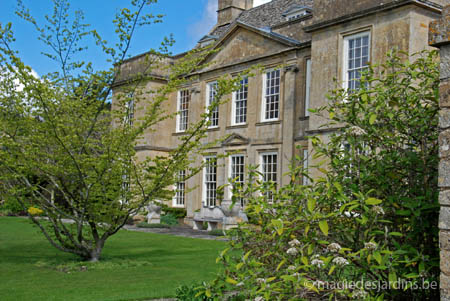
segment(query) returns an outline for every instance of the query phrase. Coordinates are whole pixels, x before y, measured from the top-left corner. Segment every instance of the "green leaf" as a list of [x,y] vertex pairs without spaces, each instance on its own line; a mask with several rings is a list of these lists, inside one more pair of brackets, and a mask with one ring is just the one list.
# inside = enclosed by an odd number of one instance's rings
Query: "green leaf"
[[279,278],[281,278],[285,281],[297,282],[299,280],[295,277],[290,275],[284,275]]
[[330,269],[328,273],[328,275],[331,275],[334,271],[336,267],[334,264]]
[[305,228],[304,233],[305,237],[306,237],[310,229],[310,225],[307,225]]
[[301,286],[302,285],[306,288],[310,290],[315,291],[317,293],[319,293],[318,289],[314,286],[312,282],[308,281],[306,281],[302,280],[301,282]]
[[411,211],[409,210],[396,210],[396,214],[402,216],[409,216],[411,215]]
[[375,252],[374,251],[373,256],[378,263],[379,264],[381,265],[382,263],[382,257],[380,253],[379,252]]
[[374,112],[373,115],[372,113],[369,119],[369,124],[372,125],[374,124],[377,118],[377,116]]
[[402,233],[396,232],[390,232],[389,235],[392,236],[402,237],[404,235]]
[[326,237],[327,236],[328,236],[329,227],[327,221],[325,220],[323,220],[319,222],[319,227]]
[[382,203],[382,200],[381,200],[374,198],[369,198],[364,202],[368,205],[377,205]]
[[250,255],[252,251],[251,250],[249,251],[244,255],[243,260],[244,261],[246,261]]
[[245,263],[241,262],[236,265],[236,270],[240,270],[240,267],[241,269],[244,264]]
[[226,279],[226,282],[231,284],[236,285],[238,282],[235,280],[229,277]]
[[227,248],[221,252],[220,257],[223,257],[230,249],[231,248]]
[[396,288],[397,284],[396,281],[397,283],[397,276],[395,272],[393,271],[392,270],[389,274],[388,279],[389,279],[389,283],[390,283],[392,287]]
[[312,213],[314,210],[316,205],[316,201],[315,198],[312,198],[308,199],[307,203],[307,207],[310,212]]
[[210,298],[212,295],[210,289],[207,289],[205,292],[206,297]]
[[304,265],[308,265],[309,263],[307,257],[303,256],[302,255],[301,260]]
[[287,259],[283,259],[278,265],[276,269],[276,271],[280,271],[278,270],[285,264],[286,260]]
[[409,279],[414,278],[418,278],[420,275],[416,273],[410,273],[404,276],[406,278],[411,278]]
[[365,103],[366,103],[368,99],[368,95],[366,93],[362,93],[361,96],[361,101]]

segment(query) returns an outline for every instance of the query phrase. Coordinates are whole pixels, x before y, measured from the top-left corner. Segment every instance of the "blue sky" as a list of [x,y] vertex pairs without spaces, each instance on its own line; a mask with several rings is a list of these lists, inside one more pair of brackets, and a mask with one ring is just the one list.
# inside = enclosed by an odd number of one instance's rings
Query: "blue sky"
[[[171,50],[174,54],[189,50],[216,23],[217,0],[158,0],[157,4],[151,6],[150,12],[154,14],[165,14],[163,24],[156,24],[140,29],[134,37],[130,54],[135,55],[145,52],[152,48],[158,48],[163,38],[173,33],[176,43]],[[38,37],[32,25],[15,16],[16,0],[0,0],[0,23],[12,22],[16,41],[12,47],[18,50],[25,63],[29,65],[39,74],[45,74],[55,69],[55,64],[40,53],[49,50],[36,38]],[[128,5],[129,0],[71,0],[71,9],[83,10],[85,14],[85,23],[91,24],[108,42],[114,42],[114,30],[112,21],[117,10]],[[52,13],[52,0],[22,0],[29,9],[38,22],[42,23],[45,15]],[[90,38],[87,42],[89,49],[84,56],[84,60],[93,62],[96,68],[107,68],[106,58],[101,52],[96,50]],[[255,6],[271,0],[255,0]]]

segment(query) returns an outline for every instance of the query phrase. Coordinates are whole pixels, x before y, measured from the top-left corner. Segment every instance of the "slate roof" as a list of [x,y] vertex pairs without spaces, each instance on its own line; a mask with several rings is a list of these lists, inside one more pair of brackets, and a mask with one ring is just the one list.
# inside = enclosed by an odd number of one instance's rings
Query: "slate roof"
[[[267,3],[242,12],[239,16],[236,21],[244,23],[254,27],[261,28],[269,28],[284,22],[287,20],[283,14],[294,5],[302,6],[306,6],[313,9],[313,0],[273,0]],[[212,35],[221,36],[230,28],[231,24],[227,25],[214,28],[210,34]]]

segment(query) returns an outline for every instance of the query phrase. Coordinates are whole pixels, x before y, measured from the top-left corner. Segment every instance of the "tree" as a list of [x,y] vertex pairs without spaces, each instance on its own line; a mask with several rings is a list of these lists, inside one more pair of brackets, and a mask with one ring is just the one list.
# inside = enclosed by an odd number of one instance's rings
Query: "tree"
[[[329,126],[340,128],[325,141],[311,136],[316,162],[325,161],[326,165],[312,166],[321,170],[321,176],[312,178],[308,186],[301,185],[298,180],[309,173],[303,169],[302,158],[297,158],[291,169],[292,182],[276,191],[273,187],[261,185],[256,170],[250,173],[249,185],[240,193],[248,198],[247,214],[251,223],[242,223],[219,258],[225,268],[215,281],[197,289],[197,295],[205,299],[222,296],[229,291],[238,291],[236,300],[296,300],[313,298],[371,300],[434,300],[439,298],[438,191],[438,119],[439,71],[436,52],[424,52],[412,56],[413,62],[407,61],[408,54],[392,52],[381,66],[370,66],[361,81],[361,89],[354,91],[348,91],[339,87],[329,93],[329,105],[316,111],[329,118]],[[268,189],[277,201],[269,202],[266,197]]]
[[[136,159],[135,147],[144,132],[149,131],[160,122],[175,115],[165,111],[166,96],[187,80],[186,75],[202,67],[200,63],[212,50],[199,49],[187,54],[168,70],[168,84],[153,92],[153,100],[148,104],[144,117],[132,123],[129,118],[134,108],[129,104],[145,101],[147,91],[141,89],[142,83],[151,79],[148,75],[151,69],[158,68],[169,55],[168,48],[173,42],[171,38],[166,39],[159,50],[152,50],[146,59],[143,73],[130,79],[126,88],[117,97],[117,101],[112,109],[110,105],[112,86],[121,75],[121,64],[127,56],[133,35],[138,27],[161,21],[161,16],[153,16],[145,13],[149,6],[155,4],[156,0],[131,0],[131,7],[120,10],[113,22],[116,29],[118,43],[112,47],[96,32],[83,23],[83,14],[77,11],[71,19],[68,0],[54,0],[54,10],[52,16],[46,16],[47,23],[41,27],[20,0],[17,14],[32,24],[40,34],[40,38],[53,52],[44,54],[59,64],[59,70],[38,78],[32,75],[31,68],[25,65],[17,52],[12,49],[14,38],[11,24],[0,25],[0,66],[3,75],[0,80],[0,190],[5,191],[8,197],[16,199],[26,210],[32,205],[44,211],[46,220],[33,215],[33,209],[28,212],[30,218],[39,228],[52,245],[62,251],[76,254],[87,260],[98,261],[107,239],[119,231],[130,217],[151,201],[169,199],[173,192],[169,189],[176,181],[179,170],[187,170],[186,177],[190,177],[201,169],[191,164],[204,148],[201,142],[208,125],[208,115],[204,114],[199,122],[191,124],[178,147],[167,155],[149,158],[142,162]],[[77,55],[86,50],[82,45],[83,38],[93,36],[99,47],[108,55],[113,66],[108,70],[95,71],[92,64],[77,60]],[[219,83],[219,90],[213,107],[219,105],[221,97],[230,92],[236,80],[221,79]]]

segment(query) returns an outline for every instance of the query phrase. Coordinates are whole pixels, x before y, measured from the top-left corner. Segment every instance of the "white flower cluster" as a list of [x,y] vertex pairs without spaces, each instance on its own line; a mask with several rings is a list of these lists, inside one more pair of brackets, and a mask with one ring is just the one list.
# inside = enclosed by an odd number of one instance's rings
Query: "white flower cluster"
[[295,239],[291,240],[289,243],[288,241],[289,246],[293,247],[298,246],[301,244],[297,239]]
[[260,296],[258,296],[253,300],[256,301],[264,301],[264,298]]
[[319,268],[323,267],[324,263],[324,261],[319,259],[315,259],[311,261],[311,265],[316,266]]
[[341,247],[338,243],[331,243],[327,248],[329,252],[339,253],[338,252],[340,251]]
[[378,206],[373,206],[372,209],[376,214],[380,215],[384,215],[385,213],[382,207],[377,205]]
[[266,279],[262,278],[258,278],[257,277],[256,282],[261,284],[262,283],[266,283]]
[[292,271],[296,270],[296,267],[291,265],[289,266],[288,266],[287,270]]
[[364,248],[370,251],[373,251],[377,249],[377,244],[373,242],[369,242],[364,244]]
[[348,129],[348,131],[349,133],[356,136],[360,136],[366,134],[365,130],[364,130],[361,128],[357,126],[353,126]]
[[296,248],[292,247],[293,248],[289,248],[286,252],[289,256],[290,255],[294,256],[298,254],[298,250]]
[[368,293],[366,291],[362,290],[357,290],[352,293],[352,296],[354,299],[361,300],[365,299],[368,295]]
[[349,263],[345,258],[341,257],[337,257],[335,258],[334,258],[332,262],[337,265],[341,266],[348,265]]

